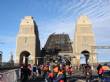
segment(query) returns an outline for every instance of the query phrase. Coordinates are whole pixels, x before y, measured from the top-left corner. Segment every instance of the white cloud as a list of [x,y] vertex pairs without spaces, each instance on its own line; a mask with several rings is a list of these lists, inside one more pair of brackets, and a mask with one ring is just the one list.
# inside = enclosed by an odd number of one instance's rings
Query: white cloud
[[[109,38],[110,28],[109,30],[110,22],[110,0],[70,0],[72,1],[67,1],[66,4],[62,5],[63,3],[61,5],[57,3],[60,3],[58,2],[54,4],[58,7],[57,9],[52,7],[52,8],[48,11],[52,11],[51,9],[55,9],[57,14],[57,16],[52,19],[49,18],[49,20],[45,21],[41,24],[37,23],[40,25],[38,25],[40,38],[41,42],[41,43],[42,48],[45,44],[49,35],[55,32],[56,33],[64,33],[62,32],[69,34],[70,38],[73,39],[74,37],[75,24],[76,18],[77,18],[81,15],[87,15],[90,19],[92,23],[94,31],[96,35],[97,44],[98,43],[104,44],[102,43],[104,42],[108,44],[109,44]],[[11,50],[12,49],[10,48],[15,49],[9,45],[14,44],[15,47],[16,37],[6,36],[0,36],[0,42],[4,42],[6,45],[3,46],[9,46],[6,48]],[[47,8],[49,4],[51,4],[52,3],[48,3]],[[6,55],[8,54],[10,53],[6,53]],[[42,22],[41,20],[40,23]],[[48,15],[47,17],[49,17]]]

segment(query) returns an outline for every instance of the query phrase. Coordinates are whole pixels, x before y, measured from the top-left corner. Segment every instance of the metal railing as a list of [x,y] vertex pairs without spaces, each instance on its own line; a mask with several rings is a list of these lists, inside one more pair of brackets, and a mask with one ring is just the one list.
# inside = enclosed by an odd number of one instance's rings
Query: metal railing
[[10,70],[5,70],[0,72],[0,82],[18,82],[18,81],[20,78],[20,69],[14,69]]

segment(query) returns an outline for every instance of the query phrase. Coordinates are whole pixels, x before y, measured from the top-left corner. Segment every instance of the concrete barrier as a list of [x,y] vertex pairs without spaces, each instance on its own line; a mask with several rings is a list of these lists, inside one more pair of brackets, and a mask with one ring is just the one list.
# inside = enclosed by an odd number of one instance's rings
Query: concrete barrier
[[14,69],[10,70],[7,70],[3,72],[0,73],[0,82],[17,82],[20,78],[20,69]]

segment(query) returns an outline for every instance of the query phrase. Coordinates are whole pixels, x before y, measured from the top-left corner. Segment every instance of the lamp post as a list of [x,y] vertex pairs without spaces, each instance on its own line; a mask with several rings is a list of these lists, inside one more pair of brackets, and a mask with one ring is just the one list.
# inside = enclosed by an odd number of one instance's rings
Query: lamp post
[[89,54],[89,52],[85,50],[85,51],[82,52],[83,55],[84,53],[86,64],[88,64]]
[[1,50],[0,52],[0,65],[2,65],[2,56],[3,52]]
[[85,56],[86,64],[88,64],[89,55],[90,54],[86,53],[83,55]]

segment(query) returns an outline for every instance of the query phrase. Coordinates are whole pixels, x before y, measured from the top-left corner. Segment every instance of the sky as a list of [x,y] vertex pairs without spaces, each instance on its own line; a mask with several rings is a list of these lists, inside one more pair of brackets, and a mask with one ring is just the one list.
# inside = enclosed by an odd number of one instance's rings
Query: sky
[[[19,28],[20,23],[24,16],[33,16],[38,26],[39,33],[39,37],[41,42],[41,47],[43,47],[44,46],[49,35],[53,33],[65,33],[69,34],[70,37],[73,42],[74,37],[75,25],[77,18],[82,15],[87,15],[89,18],[92,24],[93,31],[95,35],[96,45],[110,45],[110,0],[0,0],[0,42],[0,50],[3,51],[3,61],[8,61],[10,58],[10,53],[12,52],[14,56],[14,60],[15,59],[16,45],[16,38]],[[110,61],[110,49],[106,50],[102,49],[104,50],[98,50],[98,54],[99,53],[97,57],[98,59],[98,61]]]

